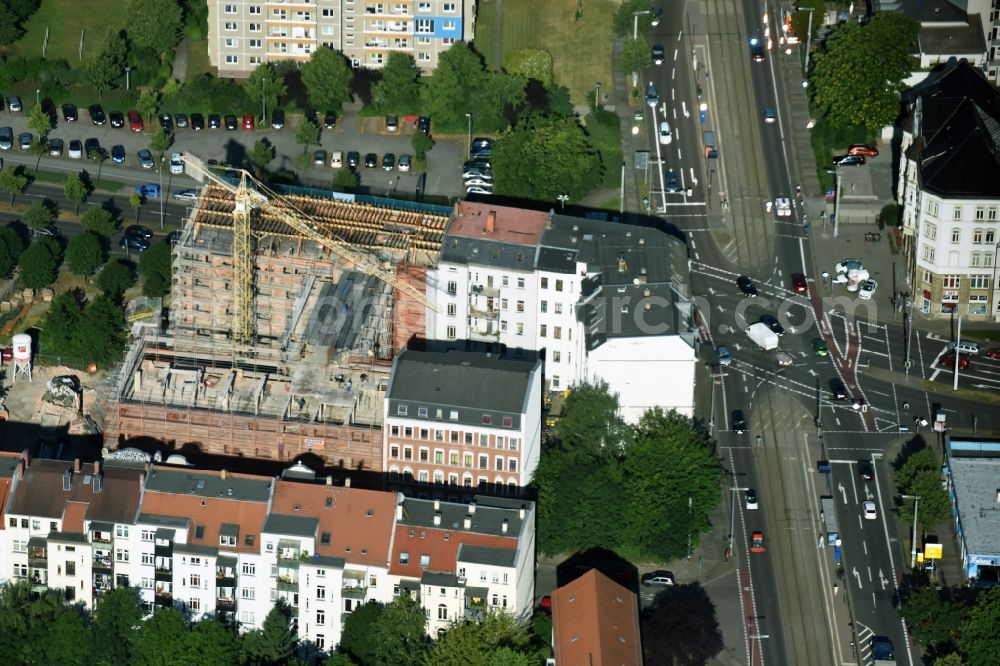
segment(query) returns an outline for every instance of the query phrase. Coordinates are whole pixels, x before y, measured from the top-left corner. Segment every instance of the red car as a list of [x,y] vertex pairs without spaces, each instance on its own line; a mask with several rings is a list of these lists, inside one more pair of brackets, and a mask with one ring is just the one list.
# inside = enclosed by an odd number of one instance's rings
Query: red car
[[254,117],[249,115],[243,117],[242,126],[244,130],[250,131],[254,130],[255,126]]
[[552,600],[551,596],[547,595],[541,599],[540,606],[540,610],[547,615],[552,615]]
[[987,357],[996,360],[1000,360],[1000,348],[992,348],[985,353]]
[[141,116],[134,110],[127,113],[128,122],[131,130],[135,132],[143,132],[143,122]]
[[876,147],[864,144],[854,144],[849,147],[847,151],[849,155],[858,155],[870,158],[876,157],[880,154]]
[[[950,368],[954,367],[955,356],[954,352],[947,352],[938,359],[938,364],[944,367]],[[969,357],[964,354],[959,354],[959,369],[962,370],[968,368],[970,364]]]
[[759,531],[752,532],[750,550],[753,553],[760,553],[765,552],[764,537],[763,533]]
[[808,287],[807,280],[804,274],[800,273],[792,273],[791,277],[793,286],[793,290],[797,293],[808,293]]

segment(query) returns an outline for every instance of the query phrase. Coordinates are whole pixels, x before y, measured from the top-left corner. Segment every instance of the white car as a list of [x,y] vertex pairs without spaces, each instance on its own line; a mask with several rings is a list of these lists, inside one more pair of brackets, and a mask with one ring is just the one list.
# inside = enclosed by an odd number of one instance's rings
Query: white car
[[668,145],[672,143],[672,132],[669,123],[664,121],[659,124],[659,142],[664,145]]
[[756,510],[759,508],[757,495],[753,489],[747,489],[745,495],[746,510]]
[[870,300],[877,287],[877,281],[873,279],[869,279],[864,282],[859,291],[858,297],[863,300]]
[[184,173],[184,163],[180,153],[174,152],[170,158],[170,173],[175,175]]
[[481,186],[471,186],[466,188],[467,194],[485,194],[490,195],[493,193],[492,188],[485,188]]
[[874,501],[863,501],[863,515],[866,520],[877,520],[877,513],[876,506]]
[[780,197],[775,200],[775,209],[777,217],[791,217],[791,203],[789,198],[785,197]]
[[172,197],[177,200],[186,201],[196,201],[198,197],[198,192],[193,189],[184,189],[173,194]]

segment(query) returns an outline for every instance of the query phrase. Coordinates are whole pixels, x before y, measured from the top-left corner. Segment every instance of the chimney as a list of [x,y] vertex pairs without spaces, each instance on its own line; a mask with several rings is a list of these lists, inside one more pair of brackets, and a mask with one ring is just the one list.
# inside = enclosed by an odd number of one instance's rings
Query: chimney
[[72,486],[72,471],[68,469],[64,471],[63,478],[63,490],[67,491],[71,490]]
[[627,265],[625,260],[623,256],[620,256],[618,260],[618,272],[623,273],[626,271]]
[[441,512],[437,510],[434,514],[433,519],[433,524],[438,527],[441,523]]
[[226,469],[225,470],[224,468],[220,470],[220,478],[224,480],[228,478],[228,475]]
[[496,211],[489,211],[487,215],[486,226],[486,233],[493,234],[495,231]]
[[95,461],[93,465],[93,474],[96,476],[101,474],[101,462],[99,461]]
[[472,525],[472,516],[471,514],[467,514],[464,519],[463,524],[464,528],[467,529],[471,529]]
[[344,481],[344,487],[346,488],[350,488],[351,486],[351,477],[347,476]]
[[17,478],[19,481],[24,479],[24,472],[26,464],[24,460],[20,460],[18,464],[17,469]]
[[73,472],[78,474],[81,470],[81,462],[79,458],[75,458],[77,459],[74,459]]
[[501,530],[504,535],[508,532],[509,524],[507,519],[506,518],[502,520],[501,526]]
[[440,500],[436,500],[438,499],[434,500],[434,509],[435,511],[439,511],[440,509]]
[[469,504],[468,509],[468,513],[471,515],[475,514],[476,510],[476,501],[474,500]]
[[332,486],[333,484],[333,479],[332,475],[328,475],[326,478],[326,485],[328,486]]
[[403,505],[399,503],[396,507],[396,521],[401,521],[403,518]]
[[24,449],[21,454],[21,458],[24,462],[26,468],[30,467],[31,455],[28,449]]
[[519,519],[523,520],[525,517],[526,513],[526,509],[525,505],[521,505],[520,509],[519,510]]

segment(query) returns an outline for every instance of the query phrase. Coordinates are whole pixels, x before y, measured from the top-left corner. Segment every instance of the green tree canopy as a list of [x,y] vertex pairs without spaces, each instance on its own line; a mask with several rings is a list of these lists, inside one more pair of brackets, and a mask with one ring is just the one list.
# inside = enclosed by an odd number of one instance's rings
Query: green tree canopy
[[1000,623],[1000,587],[992,587],[979,595],[975,603],[960,626],[959,650],[966,666],[991,666],[997,662],[997,656],[1000,652],[1000,632],[996,631]]
[[54,204],[47,199],[45,200],[32,203],[25,211],[22,216],[22,219],[27,226],[32,229],[43,229],[52,224],[55,218]]
[[926,648],[930,648],[937,652],[954,649],[963,619],[968,612],[971,605],[969,594],[955,588],[945,587],[937,590],[934,586],[915,589],[901,605],[899,610],[900,614],[906,621],[916,639]]
[[155,152],[160,153],[162,159],[162,153],[166,151],[171,145],[173,141],[173,134],[165,132],[162,126],[157,128],[150,140],[150,149]]
[[159,107],[159,95],[156,91],[150,90],[142,90],[136,103],[136,111],[149,121],[156,113]]
[[205,617],[193,625],[186,639],[181,655],[181,662],[193,666],[226,666],[240,663],[240,640],[236,633],[215,618]]
[[411,140],[411,145],[414,151],[416,160],[423,162],[426,158],[426,154],[434,146],[434,140],[427,134],[421,131],[413,133]]
[[252,664],[284,664],[291,657],[295,649],[297,642],[294,631],[291,626],[291,612],[288,606],[280,599],[272,608],[266,617],[260,629],[248,633],[243,639],[244,653]]
[[635,12],[648,12],[651,8],[651,0],[624,0],[613,15],[612,26],[615,36],[631,36],[636,28],[636,18],[638,18],[638,34],[647,34],[651,26],[651,15],[647,13],[635,17]]
[[275,158],[275,148],[266,137],[255,142],[249,156],[250,162],[255,166],[259,173],[265,173],[268,164]]
[[[138,666],[174,666],[181,661],[177,658],[187,651],[187,643],[190,637],[187,620],[175,608],[160,608],[155,611],[153,615],[144,621],[141,630],[137,635],[133,648],[131,664]],[[195,661],[190,664],[208,663]]]
[[27,126],[36,132],[40,137],[44,137],[52,128],[52,118],[42,109],[40,104],[36,104],[32,109],[27,120]]
[[24,243],[21,238],[15,230],[9,227],[0,227],[0,278],[8,278],[12,273],[25,247]]
[[103,662],[110,665],[131,663],[131,648],[143,615],[138,599],[138,592],[136,588],[116,587],[101,597],[96,606],[91,628],[91,637],[94,653],[102,656]]
[[336,190],[350,190],[358,187],[360,180],[359,176],[353,169],[347,168],[339,168],[334,174],[332,182],[332,187]]
[[85,276],[93,274],[104,262],[106,258],[101,239],[92,232],[85,232],[72,238],[67,245],[65,256],[70,271],[76,274]]
[[519,122],[515,129],[499,138],[494,148],[495,190],[497,194],[543,201],[555,201],[558,196],[567,195],[570,201],[577,201],[601,182],[603,170],[600,155],[591,144],[584,130],[574,118],[530,117]]
[[92,206],[81,218],[81,223],[85,230],[89,231],[102,236],[110,237],[118,228],[118,222],[109,211],[101,206]]
[[502,657],[505,665],[519,663],[519,658],[530,656],[534,659],[526,663],[534,664],[538,661],[530,642],[530,637],[525,626],[507,613],[490,612],[479,622],[457,621],[450,626],[444,635],[439,638],[430,649],[425,663],[429,666],[491,666],[495,659]]
[[0,171],[0,188],[7,192],[11,195],[10,203],[13,205],[16,195],[22,192],[28,185],[29,179],[21,165],[13,168],[5,168]]
[[84,75],[88,83],[100,93],[110,90],[122,74],[126,63],[127,53],[127,48],[124,31],[109,26],[104,35],[99,52],[87,62],[84,68]]
[[127,289],[135,283],[136,277],[136,265],[127,259],[119,258],[107,264],[99,275],[97,281],[99,288],[111,298],[116,300],[120,299]]
[[143,280],[143,295],[150,297],[163,297],[169,292],[171,283],[171,258],[170,247],[164,240],[154,244],[141,255],[139,263],[139,273]]
[[249,77],[242,82],[242,86],[248,99],[260,101],[262,97],[268,112],[276,109],[280,99],[288,93],[283,74],[278,73],[277,69],[273,63],[260,63],[251,73]]
[[170,0],[129,0],[125,10],[127,32],[134,46],[150,48],[158,54],[162,54],[176,46],[182,23],[182,11],[180,3]]
[[384,604],[376,601],[369,601],[348,615],[341,634],[340,649],[349,655],[355,663],[365,665],[374,664],[377,642],[375,630],[379,623],[385,608]]
[[903,81],[918,64],[911,54],[919,26],[911,17],[899,12],[879,12],[865,25],[850,21],[838,24],[813,58],[813,65],[809,77],[812,100],[817,109],[836,126],[858,125],[875,130],[893,123],[899,114],[900,95],[904,88]]
[[426,618],[423,610],[413,598],[405,593],[394,598],[392,602],[386,605],[379,619],[375,632],[375,655],[374,666],[418,666],[422,664],[428,648],[428,640],[426,634]]
[[40,346],[44,353],[54,355],[74,355],[76,350],[73,345],[73,337],[80,326],[83,314],[82,299],[82,293],[74,290],[58,294],[52,301],[40,335]]
[[419,78],[420,73],[413,58],[410,54],[396,51],[391,51],[384,66],[381,70],[381,79],[372,86],[372,107],[380,113],[414,113],[419,102],[420,90]]
[[78,214],[80,205],[85,201],[89,193],[87,187],[79,173],[68,173],[64,189],[64,194],[69,200],[76,204],[76,211]]
[[339,111],[344,103],[350,99],[350,88],[353,78],[353,74],[346,59],[342,53],[325,46],[316,50],[308,61],[301,66],[301,79],[306,88],[310,102],[314,107],[326,111]]
[[128,339],[128,329],[124,310],[120,304],[105,294],[99,294],[85,308],[83,316],[88,325],[78,327],[73,339],[73,346],[77,351],[76,356],[86,363],[94,362],[104,369],[120,361]]
[[473,98],[476,90],[480,88],[485,78],[484,66],[481,58],[467,43],[459,41],[439,56],[439,62],[433,73],[422,87],[424,107],[439,125],[456,126],[466,121],[465,114],[473,112]]
[[93,663],[89,641],[89,629],[85,623],[85,619],[79,607],[63,607],[62,611],[58,616],[42,643],[45,656],[44,663],[57,664],[68,666],[88,666]]
[[308,151],[308,147],[313,144],[317,144],[319,139],[319,127],[314,123],[304,118],[296,125],[295,132],[295,139],[297,143],[304,146],[304,154]]
[[704,664],[721,652],[724,646],[713,602],[700,584],[695,583],[666,589],[655,598],[653,604],[642,612],[640,623],[644,662],[650,664]]
[[651,46],[644,35],[639,35],[638,39],[628,39],[623,46],[620,58],[620,64],[622,72],[629,74],[633,72],[638,72],[652,64],[652,59]]
[[[902,494],[919,496],[918,521],[925,530],[937,527],[951,515],[951,502],[941,483],[942,478],[941,463],[937,456],[929,447],[923,446],[907,456],[897,472],[897,483]],[[913,500],[903,499],[899,509],[901,519],[908,524],[912,522],[914,505]]]
[[21,278],[27,287],[38,290],[47,286],[54,282],[58,274],[58,269],[62,262],[62,250],[58,242],[53,237],[43,236],[34,240],[31,244],[20,256],[19,263]]
[[6,584],[0,588],[0,645],[5,663],[18,664],[35,664],[50,663],[46,658],[46,641],[39,640],[40,636],[48,636],[57,620],[65,611],[56,595],[35,595],[25,581],[17,584]]

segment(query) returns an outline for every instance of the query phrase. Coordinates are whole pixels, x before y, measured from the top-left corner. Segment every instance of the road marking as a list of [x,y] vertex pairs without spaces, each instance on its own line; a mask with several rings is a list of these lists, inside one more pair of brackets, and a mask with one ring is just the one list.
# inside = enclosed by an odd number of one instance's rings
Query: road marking
[[860,573],[855,566],[852,570],[853,575],[856,579],[859,590],[863,589]]

